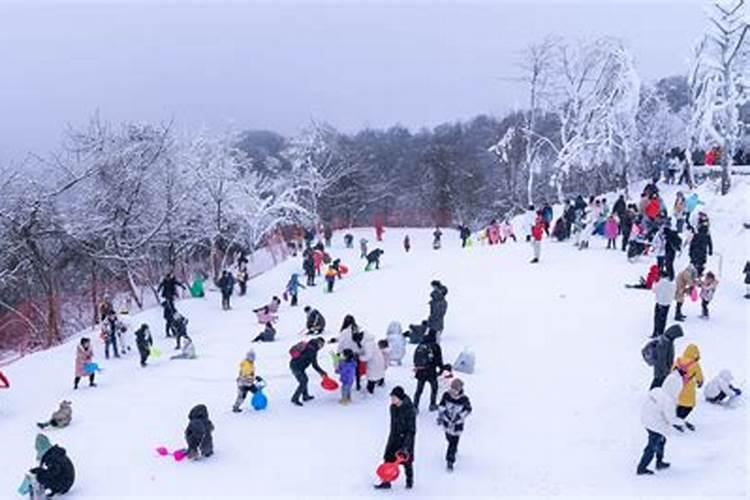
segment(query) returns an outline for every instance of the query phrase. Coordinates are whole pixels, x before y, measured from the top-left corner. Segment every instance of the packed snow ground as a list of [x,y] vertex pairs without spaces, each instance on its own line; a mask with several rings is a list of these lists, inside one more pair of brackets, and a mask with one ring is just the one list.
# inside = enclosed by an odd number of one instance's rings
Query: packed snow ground
[[[123,360],[104,361],[102,343],[94,336],[96,359],[104,369],[95,388],[71,389],[77,340],[28,357],[4,368],[13,389],[0,392],[1,497],[10,497],[34,461],[35,422],[46,419],[62,398],[73,401],[73,423],[66,429],[48,431],[50,438],[67,449],[78,472],[70,498],[187,495],[207,498],[221,496],[377,496],[372,489],[388,431],[388,389],[399,383],[413,394],[410,347],[404,366],[387,370],[387,387],[373,395],[355,394],[352,406],[339,406],[339,393],[323,393],[313,372],[310,379],[315,400],[301,409],[288,403],[295,384],[288,368],[288,347],[299,339],[305,303],[321,309],[333,334],[346,313],[352,313],[366,330],[382,338],[391,320],[416,323],[427,316],[430,280],[438,278],[450,289],[443,346],[446,362],[452,362],[465,345],[477,353],[477,372],[462,376],[474,407],[460,445],[456,471],[449,475],[444,469],[445,439],[423,399],[416,440],[415,491],[405,492],[402,479],[388,495],[470,496],[533,495],[746,495],[747,437],[745,405],[726,410],[700,401],[691,418],[698,432],[668,437],[667,456],[673,467],[652,477],[635,477],[635,468],[646,439],[639,412],[652,375],[639,353],[652,328],[652,292],[624,289],[647,272],[649,260],[629,264],[622,252],[605,250],[605,241],[595,237],[589,250],[577,251],[570,242],[544,241],[541,264],[530,266],[531,248],[523,242],[461,250],[456,232],[445,231],[443,250],[432,251],[430,230],[387,229],[382,247],[386,250],[381,270],[364,274],[357,250],[343,249],[342,233],[335,234],[333,254],[353,269],[351,275],[337,283],[334,294],[324,294],[321,286],[301,292],[300,307],[281,306],[278,342],[252,345],[257,353],[257,372],[268,380],[269,409],[231,414],[238,364],[260,328],[251,310],[282,291],[289,276],[300,264],[296,258],[249,282],[248,296],[233,299],[233,311],[221,312],[218,294],[178,301],[178,307],[190,319],[189,332],[196,342],[198,360],[169,361],[173,341],[164,338],[161,309],[148,310],[130,319],[131,325],[147,322],[164,354],[142,370],[134,354]],[[711,216],[715,251],[721,255],[722,274],[709,321],[699,320],[699,303],[686,303],[685,337],[675,342],[678,355],[690,341],[699,344],[706,379],[729,367],[743,388],[746,375],[748,316],[741,271],[748,254],[748,233],[740,223],[747,218],[750,184],[743,180],[728,197],[718,198],[706,187],[699,191]],[[182,447],[188,411],[195,403],[207,403],[215,427],[215,456],[197,463],[178,463],[155,455],[155,446]],[[405,255],[401,245],[405,232],[411,235],[413,251]],[[324,368],[332,372],[328,345],[319,358]],[[354,236],[375,240],[372,229],[361,229]],[[680,271],[688,260],[684,251],[675,265]],[[665,199],[671,208],[675,190],[668,188]],[[718,256],[708,266],[717,270]]]

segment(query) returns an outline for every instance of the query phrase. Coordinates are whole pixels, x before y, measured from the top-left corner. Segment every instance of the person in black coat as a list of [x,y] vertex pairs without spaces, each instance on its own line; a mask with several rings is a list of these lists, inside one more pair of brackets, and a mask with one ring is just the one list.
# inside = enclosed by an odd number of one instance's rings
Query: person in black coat
[[704,269],[707,261],[707,256],[712,255],[713,251],[712,240],[709,231],[708,225],[703,224],[698,226],[697,232],[693,237],[690,243],[689,254],[691,263],[695,268],[700,278],[703,274]]
[[43,434],[39,434],[36,440],[37,456],[40,461],[40,466],[33,468],[28,471],[34,476],[36,480],[44,489],[48,497],[57,494],[63,494],[68,492],[72,486],[75,480],[75,469],[73,463],[67,455],[65,449],[56,445],[53,446]]
[[186,289],[185,285],[178,281],[174,276],[172,272],[169,272],[162,280],[158,287],[157,292],[161,294],[161,297],[172,304],[174,303],[174,299],[178,296],[178,288]]
[[150,354],[150,350],[153,344],[153,340],[148,327],[146,324],[142,324],[135,332],[136,346],[140,355],[140,365],[145,368],[146,362]]
[[618,216],[618,220],[622,220],[623,217],[627,209],[626,201],[625,200],[624,195],[620,195],[613,206],[612,212]]
[[623,212],[622,216],[619,216],[619,226],[620,232],[622,236],[621,248],[623,252],[627,251],[628,242],[629,242],[635,217],[635,212],[631,206],[626,208]]
[[310,335],[318,335],[323,333],[325,329],[326,325],[326,321],[323,315],[316,309],[312,308],[309,306],[305,306],[304,311],[307,316],[306,322],[307,334]]
[[222,310],[228,310],[231,308],[230,301],[231,296],[234,288],[235,280],[233,276],[229,271],[226,270],[222,272],[222,275],[217,282],[217,286],[219,287],[221,293],[222,299]]
[[367,262],[365,269],[365,271],[370,271],[373,265],[375,266],[375,269],[379,269],[380,258],[384,253],[383,249],[376,248],[367,254],[366,258]]
[[419,412],[419,403],[425,384],[429,383],[431,391],[429,411],[433,411],[437,410],[437,404],[438,378],[443,370],[443,360],[441,347],[436,341],[436,332],[431,328],[422,341],[415,349],[414,354],[414,371],[417,385],[414,397],[414,401],[415,411]]
[[654,373],[650,389],[661,386],[666,378],[672,370],[675,355],[674,348],[674,341],[683,336],[683,331],[681,325],[672,325],[658,338],[656,346],[656,354],[653,367]]
[[[391,390],[390,421],[390,430],[383,459],[387,462],[395,462],[398,453],[406,459],[402,463],[405,473],[407,490],[413,488],[414,476],[413,468],[416,430],[416,411],[412,403],[401,386],[396,386]],[[391,489],[391,483],[384,481],[374,487],[377,489]]]
[[165,300],[161,304],[163,308],[163,317],[165,321],[165,331],[166,337],[170,337],[174,335],[174,317],[176,313],[176,309],[173,303]]
[[743,274],[745,275],[744,282],[746,286],[746,292],[744,296],[745,299],[750,299],[750,261],[747,261],[743,269]]
[[[468,241],[471,236],[471,230],[467,227],[469,226],[461,225],[458,227],[459,231],[459,235],[462,242],[462,248],[467,247]],[[494,219],[490,224],[495,224],[496,222]]]
[[439,405],[438,424],[444,428],[446,439],[448,443],[446,454],[446,464],[448,471],[452,471],[455,461],[460,437],[463,432],[466,418],[472,411],[471,403],[468,397],[463,391],[464,385],[460,379],[456,378],[451,381],[450,389],[444,392]]
[[668,274],[670,280],[674,280],[675,276],[674,267],[674,263],[677,252],[681,251],[682,245],[682,241],[678,232],[671,227],[671,223],[668,218],[663,230],[666,244],[665,245],[665,268]]
[[430,310],[429,315],[427,320],[428,326],[436,332],[436,339],[439,343],[439,337],[444,328],[444,318],[447,311],[447,305],[446,296],[449,290],[440,281],[436,280],[431,282],[432,289],[429,302]]
[[[291,371],[298,383],[298,385],[290,401],[297,406],[303,406],[300,397],[304,403],[315,398],[308,393],[308,385],[309,379],[305,372],[308,367],[312,366],[315,371],[322,377],[327,377],[327,373],[319,366],[317,359],[318,351],[324,347],[325,342],[323,338],[317,337],[304,344],[299,350],[297,355],[292,354],[292,358],[289,365]],[[293,346],[292,350],[296,350]]]
[[202,457],[210,457],[213,453],[213,446],[212,433],[214,430],[214,425],[210,420],[206,405],[202,404],[198,404],[189,411],[189,423],[185,431],[185,437],[188,447],[188,453],[187,457],[192,460]]
[[308,252],[303,261],[303,269],[307,279],[306,286],[315,286],[315,266],[313,257],[312,252]]

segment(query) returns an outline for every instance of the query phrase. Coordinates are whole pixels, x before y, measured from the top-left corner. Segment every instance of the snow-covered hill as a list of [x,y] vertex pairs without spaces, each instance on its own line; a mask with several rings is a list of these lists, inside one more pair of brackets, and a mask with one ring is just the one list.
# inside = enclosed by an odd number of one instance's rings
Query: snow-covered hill
[[[646,273],[649,262],[628,263],[623,253],[604,249],[605,240],[594,239],[590,250],[578,251],[569,243],[544,242],[540,265],[530,266],[531,249],[524,243],[461,250],[457,234],[446,230],[443,250],[432,251],[429,230],[386,230],[382,270],[365,274],[357,250],[343,249],[342,234],[336,233],[333,252],[354,270],[328,295],[320,287],[302,292],[300,303],[320,308],[334,331],[348,312],[380,339],[390,321],[417,322],[427,316],[430,280],[438,278],[449,288],[443,350],[450,363],[466,345],[477,353],[477,373],[463,376],[475,409],[461,443],[456,470],[452,475],[444,471],[445,440],[432,414],[424,410],[417,419],[415,490],[406,494],[400,482],[391,495],[467,496],[474,495],[746,495],[747,434],[745,405],[726,410],[700,402],[692,417],[698,432],[670,437],[666,454],[673,467],[653,477],[635,477],[635,468],[647,436],[639,421],[641,404],[651,379],[650,369],[641,361],[640,350],[652,328],[652,293],[623,288]],[[129,321],[150,324],[164,355],[142,370],[134,355],[122,360],[104,361],[101,343],[95,340],[96,357],[104,369],[95,388],[71,389],[76,341],[28,357],[4,368],[13,389],[0,392],[1,497],[10,497],[34,461],[35,422],[47,418],[62,398],[73,401],[74,420],[70,427],[47,435],[67,449],[77,467],[77,480],[70,498],[185,495],[207,498],[228,495],[255,496],[375,496],[372,486],[388,432],[388,390],[381,389],[374,397],[356,393],[352,406],[340,407],[337,393],[325,393],[314,383],[315,401],[299,409],[288,402],[295,383],[288,369],[288,350],[303,324],[303,309],[282,305],[277,343],[255,345],[258,372],[268,380],[269,408],[262,412],[231,413],[238,364],[259,329],[250,310],[279,293],[299,262],[294,259],[251,281],[247,298],[234,298],[234,310],[222,313],[217,295],[180,301],[177,307],[187,315],[200,358],[193,361],[168,361],[172,340],[162,338],[161,310],[147,310]],[[700,191],[711,217],[716,253],[708,267],[722,271],[710,321],[699,320],[699,303],[686,303],[685,337],[675,343],[678,353],[691,341],[701,347],[703,371],[708,378],[729,367],[742,384],[746,377],[748,318],[741,269],[749,254],[748,235],[741,223],[750,208],[750,183],[739,181],[730,195],[721,199],[705,188]],[[196,403],[206,403],[215,426],[215,457],[196,463],[178,463],[156,456],[155,446],[181,447],[189,409]],[[408,363],[387,373],[388,388],[400,383],[412,394],[415,384]],[[400,243],[405,233],[411,235],[413,251],[405,255]],[[356,230],[355,235],[374,240],[372,230]],[[687,262],[686,251],[675,265],[680,270]],[[328,355],[320,355],[324,368],[331,369]],[[674,189],[667,189],[666,199],[671,207]]]

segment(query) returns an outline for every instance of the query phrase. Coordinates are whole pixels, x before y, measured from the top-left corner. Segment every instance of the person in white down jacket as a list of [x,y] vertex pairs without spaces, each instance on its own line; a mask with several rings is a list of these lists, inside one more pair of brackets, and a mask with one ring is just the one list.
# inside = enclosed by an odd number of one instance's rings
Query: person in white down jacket
[[662,386],[650,390],[642,408],[641,418],[648,435],[648,441],[637,468],[637,475],[650,475],[655,473],[647,468],[656,455],[656,470],[667,469],[671,465],[664,460],[666,437],[671,431],[672,425],[677,423],[676,410],[678,397],[682,388],[682,379],[677,371],[673,371],[665,380]]
[[741,390],[732,385],[733,377],[730,371],[726,369],[720,371],[719,375],[713,378],[706,386],[704,390],[704,397],[708,402],[716,404],[729,404],[733,399],[741,394]]

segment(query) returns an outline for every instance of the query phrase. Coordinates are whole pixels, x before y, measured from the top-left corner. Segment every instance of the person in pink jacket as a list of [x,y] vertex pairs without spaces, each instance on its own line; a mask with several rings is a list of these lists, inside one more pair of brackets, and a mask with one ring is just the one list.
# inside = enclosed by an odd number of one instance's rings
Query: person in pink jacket
[[93,356],[93,352],[90,339],[83,336],[77,349],[75,363],[75,370],[74,389],[77,389],[81,378],[87,376],[89,377],[89,387],[96,387],[95,378],[95,372],[87,372],[86,365],[92,362]]
[[611,249],[618,250],[615,242],[619,232],[619,225],[614,216],[615,215],[610,215],[605,222],[604,233],[607,240],[607,249]]
[[488,227],[487,231],[489,243],[490,245],[494,245],[498,243],[499,239],[499,227],[496,221],[493,220],[491,224]]

